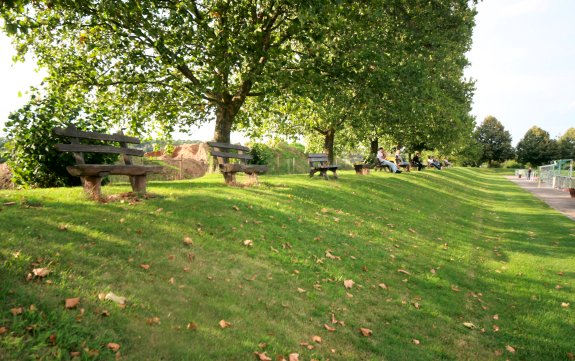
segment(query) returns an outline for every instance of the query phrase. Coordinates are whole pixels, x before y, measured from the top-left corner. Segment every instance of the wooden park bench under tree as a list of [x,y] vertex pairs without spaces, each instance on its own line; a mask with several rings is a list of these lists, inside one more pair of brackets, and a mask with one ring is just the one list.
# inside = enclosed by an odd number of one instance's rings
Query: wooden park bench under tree
[[[137,165],[132,163],[131,156],[144,156],[144,150],[128,148],[127,143],[139,144],[140,140],[135,137],[125,136],[121,131],[115,134],[106,134],[94,132],[80,131],[75,126],[71,125],[66,128],[55,127],[53,131],[56,135],[70,138],[70,144],[56,144],[56,149],[63,152],[73,152],[76,165],[68,166],[67,170],[70,174],[81,178],[84,190],[91,198],[100,199],[101,195],[101,183],[103,178],[109,175],[122,175],[129,176],[132,188],[135,193],[144,194],[146,190],[147,174],[162,173],[163,167],[154,165]],[[124,164],[85,164],[84,153],[121,154]],[[98,141],[105,144],[82,144],[86,140]],[[119,146],[114,145],[119,142]]]
[[357,175],[365,175],[369,174],[370,170],[370,165],[366,163],[365,164],[364,158],[358,155],[354,155],[350,157],[350,161],[351,161],[355,171]]
[[320,176],[327,180],[328,178],[327,171],[331,171],[333,173],[333,177],[336,179],[338,178],[337,173],[338,165],[330,165],[328,160],[328,156],[325,154],[308,154],[308,160],[310,167],[310,171],[309,176],[312,177],[316,172],[320,172]]
[[253,159],[253,157],[250,153],[250,148],[245,146],[226,143],[212,142],[206,142],[211,148],[211,155],[216,158],[220,170],[224,177],[226,184],[236,184],[236,173],[243,172],[249,176],[250,183],[257,183],[257,175],[260,174],[265,173],[268,169],[267,165],[247,164],[248,161]]

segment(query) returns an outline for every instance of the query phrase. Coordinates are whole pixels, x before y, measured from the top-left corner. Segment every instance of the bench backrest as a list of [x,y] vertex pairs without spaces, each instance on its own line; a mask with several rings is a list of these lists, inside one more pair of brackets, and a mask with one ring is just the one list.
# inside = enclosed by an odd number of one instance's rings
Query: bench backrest
[[[65,128],[57,127],[53,129],[54,134],[67,137],[71,140],[69,144],[55,144],[56,149],[63,152],[73,152],[77,164],[85,164],[83,153],[93,153],[122,154],[125,165],[132,165],[131,156],[144,156],[144,150],[128,148],[127,143],[140,144],[139,138],[126,136],[120,131],[115,134],[108,134],[93,132],[82,131],[77,129],[74,125],[70,125]],[[108,144],[81,144],[82,139],[93,140],[98,140],[104,142],[108,142]],[[119,143],[119,146],[111,145],[114,143]]]
[[214,142],[206,142],[211,148],[210,152],[212,156],[217,158],[218,164],[232,163],[233,162],[243,164],[247,164],[247,161],[253,159],[253,157],[250,153],[250,148],[238,144],[234,144]]
[[314,167],[317,165],[326,165],[329,163],[327,154],[310,154],[312,153],[308,154],[308,160],[310,167]]

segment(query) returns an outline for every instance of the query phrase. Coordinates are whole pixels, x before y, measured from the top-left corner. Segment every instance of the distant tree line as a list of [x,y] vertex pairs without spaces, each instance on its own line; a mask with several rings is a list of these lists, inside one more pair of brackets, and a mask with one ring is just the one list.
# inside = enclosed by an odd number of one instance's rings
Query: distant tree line
[[470,143],[459,152],[460,160],[463,165],[476,166],[483,164],[490,166],[498,166],[509,160],[516,160],[520,166],[537,166],[547,164],[554,160],[563,159],[575,159],[575,128],[570,128],[561,136],[557,139],[552,139],[548,132],[537,126],[531,127],[513,149],[511,135],[495,117],[489,115],[475,130]]

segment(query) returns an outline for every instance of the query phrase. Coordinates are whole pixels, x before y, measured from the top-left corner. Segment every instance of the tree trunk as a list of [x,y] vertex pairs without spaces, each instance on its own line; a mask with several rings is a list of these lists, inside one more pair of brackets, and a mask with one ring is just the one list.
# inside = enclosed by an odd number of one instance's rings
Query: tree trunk
[[230,99],[228,102],[218,103],[216,107],[216,121],[214,133],[214,141],[219,142],[226,143],[230,143],[230,139],[231,131],[235,116],[236,112],[232,103]]
[[334,143],[336,130],[332,128],[330,128],[325,132],[324,145],[324,151],[326,152],[328,156],[328,160],[330,164],[334,164]]
[[375,138],[370,141],[370,154],[375,155],[377,154],[379,146],[378,145],[378,138]]

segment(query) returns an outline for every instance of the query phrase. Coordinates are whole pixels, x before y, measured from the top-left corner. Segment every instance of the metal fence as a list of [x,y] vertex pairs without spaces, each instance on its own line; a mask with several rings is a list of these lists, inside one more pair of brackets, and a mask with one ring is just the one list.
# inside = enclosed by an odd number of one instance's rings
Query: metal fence
[[538,187],[545,187],[561,189],[574,188],[575,186],[575,180],[573,177],[573,159],[563,159],[554,161],[553,163],[548,165],[538,167],[539,176],[538,181]]

